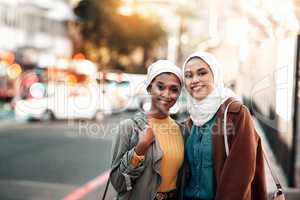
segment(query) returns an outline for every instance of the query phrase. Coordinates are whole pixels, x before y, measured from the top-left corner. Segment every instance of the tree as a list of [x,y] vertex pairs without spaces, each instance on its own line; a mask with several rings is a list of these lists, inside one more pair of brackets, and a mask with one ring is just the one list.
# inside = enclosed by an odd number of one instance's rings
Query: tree
[[[74,10],[74,11],[78,18],[83,41],[82,51],[84,51],[88,56],[92,54],[91,58],[103,66],[105,64],[104,60],[108,59],[104,57],[110,56],[106,64],[107,68],[116,68],[124,70],[129,69],[132,71],[145,71],[145,67],[141,70],[140,66],[144,65],[154,56],[150,53],[157,45],[164,41],[165,37],[165,33],[160,24],[149,19],[146,19],[139,15],[124,16],[119,14],[117,11],[120,4],[120,0],[82,0]],[[124,66],[119,59],[122,56],[127,56],[130,60],[130,56],[138,47],[144,50],[142,63],[134,67],[130,66]],[[103,56],[103,48],[107,53]]]

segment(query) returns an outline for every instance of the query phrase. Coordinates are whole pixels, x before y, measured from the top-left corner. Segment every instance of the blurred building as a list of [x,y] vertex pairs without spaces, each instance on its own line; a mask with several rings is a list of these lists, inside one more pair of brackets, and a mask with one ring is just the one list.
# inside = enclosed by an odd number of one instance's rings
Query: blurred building
[[0,80],[0,100],[10,101],[11,99],[15,97],[19,86],[18,79],[22,77],[25,71],[36,69],[36,67],[45,67],[53,64],[57,58],[71,57],[72,53],[72,41],[70,38],[68,31],[68,23],[74,19],[72,8],[68,1],[60,0],[33,0],[29,1],[25,0],[0,0]]
[[67,31],[67,22],[73,19],[72,9],[66,1],[60,0],[45,0],[41,1],[37,0],[28,1],[24,0],[0,0],[0,35],[2,38],[0,41],[0,49],[9,50],[15,52],[17,55],[17,60],[25,64],[37,63],[40,54],[50,54],[56,56],[70,56],[72,52],[72,44]]

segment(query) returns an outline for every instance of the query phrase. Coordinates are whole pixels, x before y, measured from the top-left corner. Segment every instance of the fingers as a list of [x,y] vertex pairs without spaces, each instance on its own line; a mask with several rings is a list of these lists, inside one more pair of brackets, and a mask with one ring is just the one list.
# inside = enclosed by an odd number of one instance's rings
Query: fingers
[[148,125],[147,125],[143,128],[145,129],[141,129],[140,127],[134,127],[134,131],[139,134],[140,138],[140,140],[146,142],[146,144],[150,144],[154,142],[155,140],[155,136],[152,128]]
[[149,128],[150,129],[152,130],[150,126],[148,124],[146,125],[145,126],[143,129],[140,127],[135,127],[133,128],[135,132],[138,132],[139,134],[143,133],[147,133]]

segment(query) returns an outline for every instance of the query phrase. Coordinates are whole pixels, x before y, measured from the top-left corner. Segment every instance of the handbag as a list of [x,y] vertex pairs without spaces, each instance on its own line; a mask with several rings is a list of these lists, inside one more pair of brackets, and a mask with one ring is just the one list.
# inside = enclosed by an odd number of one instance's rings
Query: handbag
[[[263,156],[266,162],[271,174],[273,180],[275,184],[277,189],[276,190],[273,194],[272,199],[275,200],[285,200],[285,196],[283,192],[282,187],[278,178],[271,166],[267,155],[263,149]],[[229,155],[229,149],[227,133],[227,120],[228,110],[231,104],[235,102],[239,102],[238,100],[234,100],[227,104],[224,114],[223,126],[224,140],[226,156],[227,158]]]

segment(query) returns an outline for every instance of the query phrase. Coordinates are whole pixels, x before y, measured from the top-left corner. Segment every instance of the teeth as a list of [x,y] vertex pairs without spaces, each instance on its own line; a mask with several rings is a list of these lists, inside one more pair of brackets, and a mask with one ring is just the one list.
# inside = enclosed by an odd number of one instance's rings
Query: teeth
[[170,102],[163,100],[160,101],[164,104],[168,104]]
[[196,86],[192,87],[192,90],[198,90],[203,88],[203,86]]

